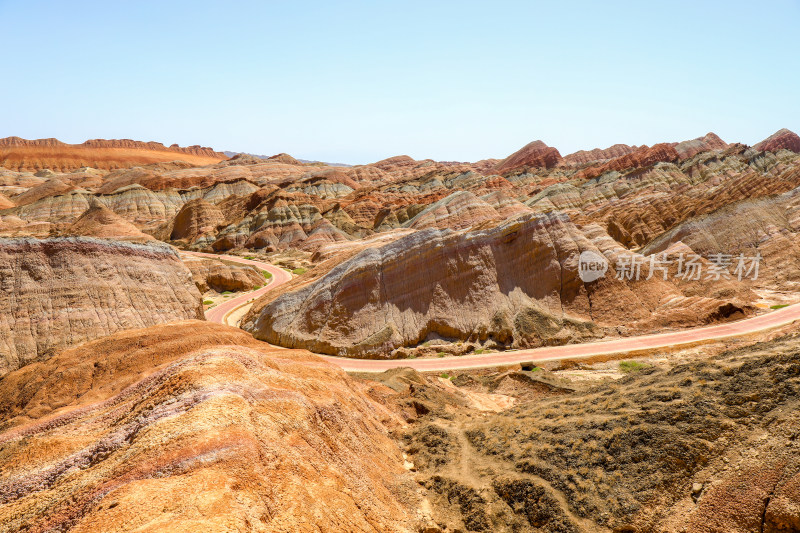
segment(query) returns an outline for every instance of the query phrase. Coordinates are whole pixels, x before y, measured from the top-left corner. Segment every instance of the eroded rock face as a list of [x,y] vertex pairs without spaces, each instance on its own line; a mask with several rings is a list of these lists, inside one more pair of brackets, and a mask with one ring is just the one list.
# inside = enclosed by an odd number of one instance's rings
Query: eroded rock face
[[90,207],[72,224],[64,231],[64,235],[77,236],[84,236],[140,242],[154,240],[152,236],[143,233],[134,225],[121,217],[93,198],[90,201]]
[[4,195],[0,193],[0,210],[7,209],[15,206],[16,204]]
[[[589,285],[579,279],[577,263],[580,252],[588,250],[604,255],[613,266],[625,250],[596,225],[579,229],[564,215],[525,216],[489,229],[464,232],[430,229],[419,231],[378,248],[368,248],[332,269],[328,274],[295,291],[282,294],[262,307],[256,305],[242,327],[265,341],[288,347],[302,347],[317,352],[358,357],[391,357],[397,347],[414,345],[436,338],[491,343],[511,347],[533,347],[545,344],[561,344],[590,339],[603,334],[602,326],[624,323],[631,328],[703,323],[714,320],[726,303],[709,288],[693,287],[688,292],[661,277],[628,281],[617,280],[612,266],[610,275]],[[718,294],[736,294],[734,286],[718,286]]]
[[188,202],[183,206],[174,219],[170,236],[170,240],[179,240],[184,239],[192,241],[205,234],[215,231],[217,226],[224,222],[224,217],[222,213],[219,209],[202,198],[199,198]]
[[184,263],[190,270],[195,284],[202,293],[211,289],[218,292],[232,291],[230,292],[248,291],[266,284],[266,280],[262,272],[253,266],[229,263],[218,260],[189,256],[182,256]]
[[418,505],[415,487],[404,469],[401,452],[387,435],[387,428],[399,424],[390,411],[367,396],[362,388],[341,370],[306,352],[273,349],[234,328],[198,321],[187,321],[120,333],[63,351],[49,360],[27,366],[0,379],[0,523],[5,531],[119,531],[313,531],[394,532],[417,531],[415,513]]
[[189,270],[184,266],[175,250],[164,244],[137,244],[106,240],[72,237],[45,239],[0,239],[0,327],[0,376],[34,361],[48,358],[56,350],[122,330],[147,326],[177,320],[203,317],[200,295],[192,280]]

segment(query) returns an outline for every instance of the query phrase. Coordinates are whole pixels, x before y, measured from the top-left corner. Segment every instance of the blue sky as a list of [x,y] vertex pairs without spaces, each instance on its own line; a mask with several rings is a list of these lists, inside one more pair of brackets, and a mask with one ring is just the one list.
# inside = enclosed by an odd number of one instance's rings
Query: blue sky
[[130,138],[266,154],[285,152],[301,158],[360,164],[403,153],[419,158],[468,161],[505,156],[532,140],[541,139],[564,153],[619,143],[642,144],[689,139],[713,130],[726,140],[753,144],[782,127],[800,131],[800,0],[764,2],[444,2],[312,2],[108,2],[0,0],[3,50],[0,86],[0,136],[56,137],[66,142],[81,142],[89,138]]

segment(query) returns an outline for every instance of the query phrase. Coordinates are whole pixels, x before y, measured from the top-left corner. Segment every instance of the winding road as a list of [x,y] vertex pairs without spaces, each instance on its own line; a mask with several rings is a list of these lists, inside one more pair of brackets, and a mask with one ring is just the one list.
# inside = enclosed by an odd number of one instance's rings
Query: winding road
[[[787,325],[800,319],[800,303],[761,315],[735,322],[671,332],[580,344],[481,354],[424,359],[371,360],[319,355],[324,359],[352,372],[379,372],[398,367],[410,367],[420,371],[441,371],[484,368],[530,362],[538,362],[551,360],[584,358],[696,344],[733,337],[739,337]],[[207,320],[225,324],[225,316],[256,298],[291,279],[291,274],[271,264],[234,256],[191,252],[183,252],[195,256],[213,258],[255,266],[273,274],[272,281],[267,286],[231,299],[205,312]]]
[[247,265],[251,265],[263,270],[270,272],[272,275],[270,282],[265,286],[261,288],[227,300],[206,311],[205,316],[208,321],[219,323],[226,324],[226,316],[240,307],[261,296],[270,290],[292,279],[292,275],[283,269],[268,263],[247,259],[240,257],[228,255],[184,251],[185,254],[199,257],[217,259]]

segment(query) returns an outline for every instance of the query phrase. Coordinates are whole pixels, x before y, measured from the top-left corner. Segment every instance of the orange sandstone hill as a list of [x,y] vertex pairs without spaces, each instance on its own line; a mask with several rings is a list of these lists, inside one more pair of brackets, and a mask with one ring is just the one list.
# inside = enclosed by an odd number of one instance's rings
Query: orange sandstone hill
[[55,139],[28,140],[17,137],[0,138],[0,166],[16,171],[33,171],[43,169],[49,169],[67,172],[86,167],[110,170],[130,167],[140,165],[180,160],[196,166],[208,165],[227,159],[225,155],[210,148],[198,146],[179,147],[176,143],[168,147],[158,142],[143,142],[126,139],[112,140],[96,139],[87,141],[81,144],[67,144]]
[[307,352],[274,349],[233,328],[194,320],[123,332],[69,349],[7,375],[0,383],[0,531],[152,532],[292,532],[296,531],[401,532],[422,531],[417,524],[417,490],[403,466],[402,453],[386,431],[401,422],[341,370]]

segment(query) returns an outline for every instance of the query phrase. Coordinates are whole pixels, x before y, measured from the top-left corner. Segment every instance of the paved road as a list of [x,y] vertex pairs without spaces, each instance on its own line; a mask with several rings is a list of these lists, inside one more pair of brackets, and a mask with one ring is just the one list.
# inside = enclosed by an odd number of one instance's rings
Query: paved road
[[250,260],[235,256],[205,253],[195,252],[182,252],[190,255],[201,257],[219,259],[248,265],[252,265],[262,270],[266,270],[272,274],[271,281],[265,286],[261,288],[227,300],[206,311],[205,316],[208,321],[220,323],[225,323],[225,316],[237,308],[247,303],[251,300],[259,297],[278,286],[292,279],[291,274],[280,268],[265,262]]
[[[580,358],[680,346],[746,335],[789,324],[800,319],[800,303],[744,320],[717,325],[665,333],[580,344],[483,354],[424,359],[381,360],[363,360],[329,356],[320,356],[348,371],[365,372],[380,372],[397,367],[409,367],[422,371],[443,371],[474,368],[483,368],[527,362]],[[273,281],[266,287],[233,299],[206,312],[207,320],[222,322],[225,314],[250,300],[291,279],[291,274],[269,264],[233,256],[193,253],[199,256],[220,258],[245,264],[251,264],[273,273]]]

